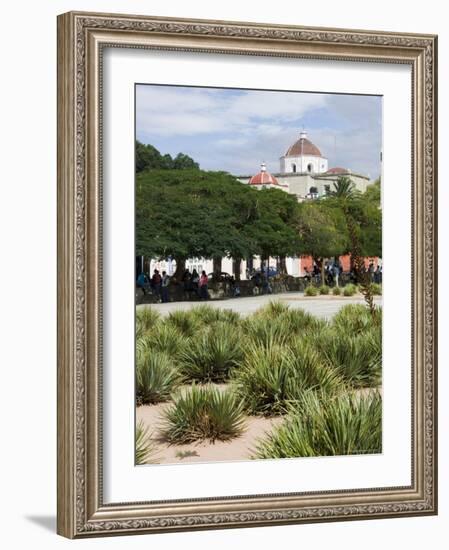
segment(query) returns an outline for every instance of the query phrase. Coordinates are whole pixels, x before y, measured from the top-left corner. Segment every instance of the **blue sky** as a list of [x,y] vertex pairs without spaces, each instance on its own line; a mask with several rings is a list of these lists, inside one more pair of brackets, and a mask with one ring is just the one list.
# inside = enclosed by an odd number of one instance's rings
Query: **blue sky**
[[380,155],[382,143],[382,101],[380,96],[366,96],[296,92],[223,89],[154,85],[137,85],[136,90],[136,134],[139,141],[152,144],[163,154],[168,153],[174,156],[179,152],[187,153],[206,170],[224,170],[236,175],[258,173],[261,162],[266,162],[268,170],[274,173],[279,172],[279,159],[290,145],[298,139],[300,131],[304,128],[309,138],[329,161],[329,167],[340,166],[376,178],[380,173]]

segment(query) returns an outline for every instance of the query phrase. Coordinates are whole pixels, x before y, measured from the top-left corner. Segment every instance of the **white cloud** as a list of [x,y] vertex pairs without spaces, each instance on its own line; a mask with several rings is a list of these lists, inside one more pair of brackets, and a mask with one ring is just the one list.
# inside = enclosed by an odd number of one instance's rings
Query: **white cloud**
[[381,127],[380,102],[360,96],[285,92],[250,91],[143,85],[137,87],[137,138],[160,148],[161,152],[184,152],[192,156],[205,169],[226,170],[236,174],[251,174],[258,171],[260,163],[265,161],[270,172],[279,172],[279,158],[298,137],[304,121],[309,137],[329,160],[329,166],[341,166],[376,177],[380,171],[379,154],[381,147]]
[[[281,102],[279,98],[279,92],[264,92],[228,91],[211,89],[166,87],[143,85],[137,87],[136,97],[137,101],[137,134],[141,136],[156,134],[167,136],[172,135],[191,135],[218,132],[224,133],[234,133],[275,132],[279,131],[279,123],[299,118],[311,110],[326,106],[326,97],[319,94],[286,93]],[[277,120],[276,126],[265,121]]]

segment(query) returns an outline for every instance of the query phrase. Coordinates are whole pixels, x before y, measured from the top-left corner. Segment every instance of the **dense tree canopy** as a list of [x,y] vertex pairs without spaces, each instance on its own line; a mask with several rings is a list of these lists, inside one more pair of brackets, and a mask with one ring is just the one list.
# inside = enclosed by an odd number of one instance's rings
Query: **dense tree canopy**
[[350,252],[353,245],[353,237],[357,239],[361,254],[366,257],[371,256],[382,257],[382,214],[380,206],[380,180],[378,180],[368,187],[364,193],[357,191],[352,181],[347,177],[340,177],[334,185],[332,190],[326,200],[328,204],[343,212],[347,221],[348,216],[351,217],[354,234],[352,237],[347,233],[346,252]]
[[[162,259],[172,257],[181,263],[189,257],[220,258],[228,256],[238,260],[254,255],[282,257],[311,254],[321,265],[324,259],[350,252],[354,241],[348,229],[347,219],[348,213],[353,220],[359,248],[365,256],[381,256],[381,230],[380,183],[374,183],[364,194],[354,191],[352,181],[341,181],[329,195],[317,200],[307,200],[299,204],[295,196],[276,189],[257,190],[241,183],[234,177],[224,172],[203,171],[188,165],[191,159],[181,154],[172,161],[183,167],[167,169],[165,165],[156,169],[145,169],[138,171],[136,181],[136,255]],[[152,146],[139,146],[136,160],[146,166],[152,163],[165,163],[164,157]]]
[[138,173],[146,170],[159,169],[189,169],[194,168],[198,169],[199,165],[192,158],[185,154],[179,153],[174,159],[168,154],[163,155],[152,145],[146,145],[136,140],[136,172]]

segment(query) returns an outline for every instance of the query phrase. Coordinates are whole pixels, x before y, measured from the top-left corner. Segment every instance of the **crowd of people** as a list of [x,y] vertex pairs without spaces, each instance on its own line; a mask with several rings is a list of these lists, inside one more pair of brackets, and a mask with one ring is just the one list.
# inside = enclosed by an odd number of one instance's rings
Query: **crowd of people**
[[201,300],[205,300],[209,299],[208,287],[209,281],[208,274],[203,270],[200,276],[195,268],[191,273],[187,268],[183,275],[182,280],[185,292],[192,292],[196,294]]
[[[170,276],[163,270],[161,275],[158,269],[154,269],[151,279],[148,273],[141,272],[138,276],[136,281],[137,287],[141,289],[144,294],[153,294],[160,302],[165,303],[169,301],[169,294]],[[199,274],[195,268],[191,273],[187,268],[183,274],[182,283],[185,294],[195,294],[201,301],[210,299],[208,288],[209,278],[204,270]],[[272,294],[273,290],[270,281],[270,271],[262,269],[252,271],[248,276],[261,294]],[[343,271],[340,263],[330,262],[325,264],[324,283],[330,286],[339,285],[339,278]],[[311,271],[304,267],[304,278],[310,283],[321,285],[321,270],[315,262]],[[382,284],[382,267],[378,264],[376,268],[371,261],[366,269],[373,283]],[[240,296],[240,287],[233,277],[229,277],[226,281],[230,286],[232,296],[236,297]],[[351,270],[349,277],[351,282],[357,282],[355,273]]]
[[[325,264],[324,277],[324,284],[331,286],[338,285],[339,278],[343,271],[341,263],[332,262],[328,262]],[[318,265],[315,262],[311,271],[310,272],[306,266],[304,269],[304,277],[309,283],[312,282],[318,285],[322,284],[322,278],[321,271]],[[372,260],[365,269],[365,273],[368,273],[370,278],[371,282],[378,284],[382,284],[382,268],[380,265],[374,266],[374,262]],[[353,269],[349,273],[349,278],[352,283],[357,283],[357,278],[355,273]]]
[[169,294],[168,290],[170,279],[166,271],[162,271],[162,276],[159,271],[155,268],[151,280],[147,273],[141,272],[137,279],[137,287],[141,289],[145,295],[150,293],[156,296],[158,300],[164,303],[169,302]]

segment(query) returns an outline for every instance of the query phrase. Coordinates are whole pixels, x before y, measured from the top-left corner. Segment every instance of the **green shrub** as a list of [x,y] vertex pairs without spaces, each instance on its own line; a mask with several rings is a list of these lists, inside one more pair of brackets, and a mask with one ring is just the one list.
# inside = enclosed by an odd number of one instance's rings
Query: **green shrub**
[[[336,370],[328,365],[323,359],[319,352],[309,340],[308,334],[306,337],[295,341],[288,352],[290,367],[301,380],[302,387],[302,391],[317,390],[331,394],[339,393],[345,389],[345,383],[343,379]],[[295,400],[298,397],[294,396]]]
[[137,337],[145,334],[156,326],[160,319],[160,313],[150,307],[141,307],[136,310],[136,331]]
[[192,312],[192,311],[177,310],[170,313],[166,319],[165,323],[174,327],[182,334],[187,337],[193,336],[197,331],[199,327],[198,320]]
[[154,351],[149,349],[137,357],[136,380],[136,398],[138,404],[152,404],[168,400],[172,391],[178,386],[181,381],[180,375],[171,358],[165,353]]
[[311,297],[312,296],[317,296],[318,294],[318,288],[312,285],[310,285],[305,288],[304,295],[307,296]]
[[382,403],[380,394],[376,391],[364,396],[355,394],[342,394],[334,396],[317,392],[307,392],[302,399],[293,405],[285,422],[274,430],[270,435],[258,443],[255,454],[255,458],[286,458],[379,453],[382,451]]
[[354,296],[357,292],[357,286],[353,284],[348,284],[344,287],[343,291],[343,295],[347,297],[352,296]]
[[382,285],[377,283],[372,283],[371,286],[371,291],[373,295],[382,295]]
[[207,304],[194,307],[190,312],[190,315],[196,324],[209,326],[216,322],[227,322],[235,324],[240,321],[240,315],[230,309],[219,309]]
[[293,308],[295,309],[290,309],[279,316],[279,321],[285,328],[286,332],[292,335],[301,335],[305,332],[316,332],[327,326],[327,321],[314,316],[300,308]]
[[326,285],[321,285],[319,288],[319,294],[322,295],[328,295],[330,291],[330,287]]
[[215,323],[191,339],[179,354],[179,358],[180,370],[187,379],[201,382],[222,381],[227,379],[229,375],[229,371],[240,364],[243,358],[243,352],[241,342],[241,336],[236,328],[228,323],[222,321]]
[[162,427],[162,433],[168,442],[174,444],[182,444],[197,441],[208,440],[212,442],[216,440],[228,440],[239,436],[244,428],[244,417],[242,405],[235,395],[228,391],[220,391],[216,388],[207,386],[199,387],[193,385],[190,390],[175,397],[174,403],[164,413],[164,423]]
[[135,438],[135,463],[138,465],[151,463],[155,463],[155,458],[154,454],[155,450],[155,445],[151,438],[148,428],[140,420],[136,427]]
[[242,329],[247,341],[259,344],[263,346],[268,346],[274,343],[281,345],[287,345],[288,340],[293,336],[288,326],[280,317],[271,320],[256,315],[248,317],[242,322]]
[[340,332],[346,334],[358,334],[381,324],[382,311],[381,308],[376,308],[373,315],[365,304],[347,304],[340,309],[334,316],[331,324]]
[[339,286],[335,286],[334,288],[333,286],[332,293],[333,295],[337,296],[341,295],[341,288]]
[[299,398],[303,392],[311,388],[317,389],[321,387],[328,391],[337,391],[341,386],[342,380],[336,372],[326,366],[316,351],[303,340],[299,340],[290,348],[286,347],[273,342],[266,346],[262,346],[252,343],[247,349],[243,366],[234,372],[233,380],[236,394],[241,398],[245,405],[246,410],[251,414],[262,414],[267,416],[285,413],[288,403]]
[[262,318],[268,320],[272,320],[289,311],[289,306],[279,300],[275,301],[272,300],[264,307],[257,310],[254,314],[254,316]]
[[345,381],[354,387],[377,387],[381,384],[382,372],[382,359],[381,336],[380,328],[376,327],[359,334],[347,334],[332,328],[324,330],[315,336],[312,343],[318,350],[329,367],[335,369]]
[[166,353],[173,359],[176,359],[181,351],[182,351],[188,340],[176,327],[171,324],[160,324],[145,336],[137,340],[137,344],[136,346],[138,351],[137,355],[139,356],[139,353],[147,353],[151,350]]

